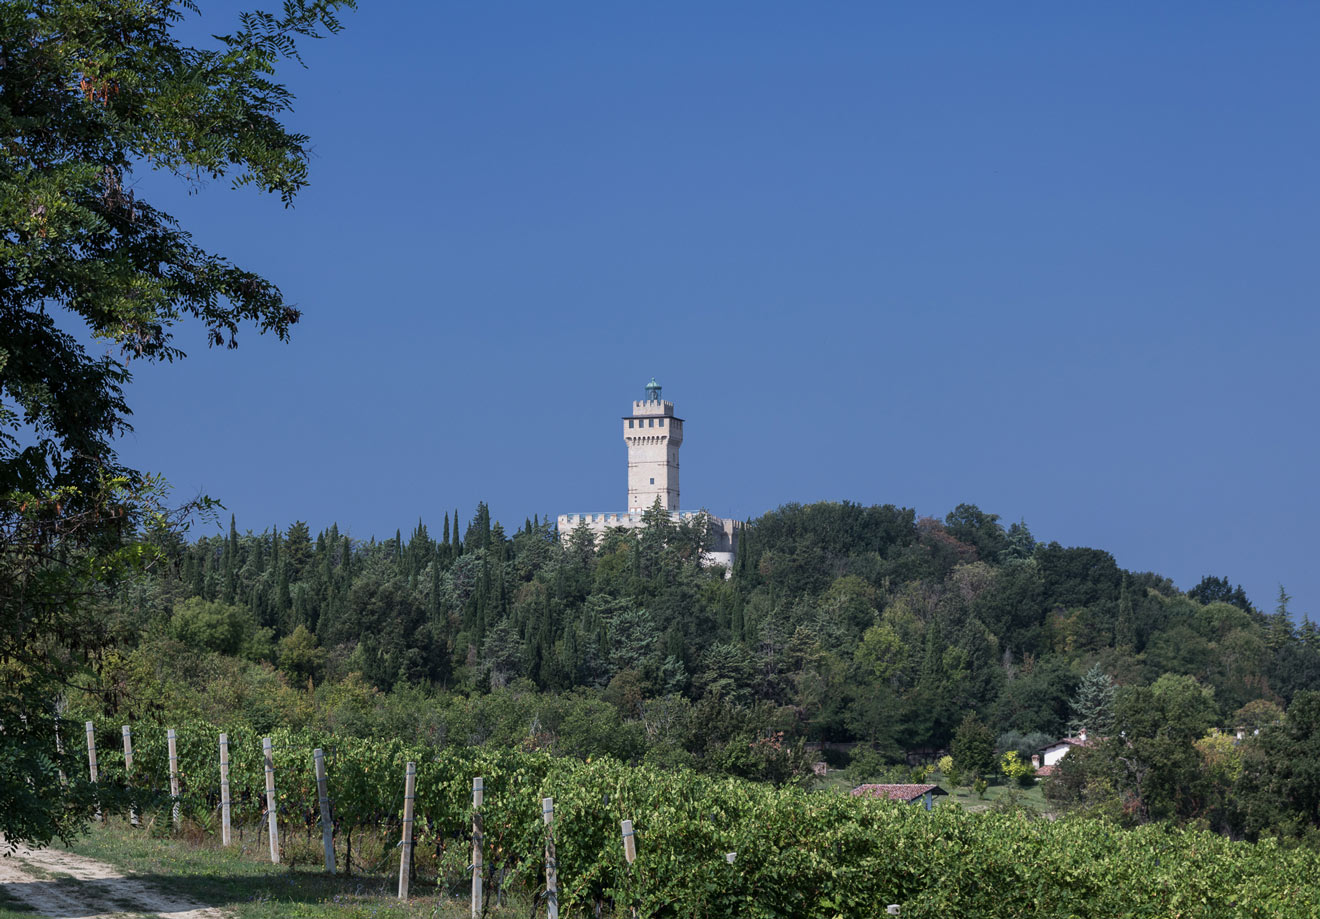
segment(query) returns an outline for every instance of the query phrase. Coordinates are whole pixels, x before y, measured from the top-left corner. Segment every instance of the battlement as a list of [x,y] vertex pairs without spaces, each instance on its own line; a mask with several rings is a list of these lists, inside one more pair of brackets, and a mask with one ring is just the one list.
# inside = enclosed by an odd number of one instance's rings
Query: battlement
[[[710,538],[710,548],[702,553],[703,563],[710,565],[718,564],[731,569],[734,560],[741,523],[734,520],[714,517],[705,511],[671,511],[667,514],[673,524],[692,523],[704,518]],[[558,514],[557,523],[560,538],[567,540],[578,526],[586,526],[597,543],[608,529],[616,527],[632,530],[644,529],[645,525],[644,513],[640,511],[626,512]]]
[[702,511],[679,511],[679,454],[683,439],[684,420],[674,415],[674,403],[661,399],[660,384],[653,378],[646,388],[646,398],[632,402],[632,414],[623,416],[622,427],[628,450],[628,510],[619,512],[562,514],[557,517],[559,535],[566,539],[576,530],[585,527],[597,542],[607,530],[615,528],[634,530],[644,528],[647,511],[658,504],[674,524],[691,524],[703,518],[707,523],[711,546],[701,554],[703,563],[731,568],[738,536],[738,525],[735,521],[715,518]]
[[674,413],[674,406],[672,402],[665,400],[639,400],[633,402],[633,416],[662,416],[672,417]]

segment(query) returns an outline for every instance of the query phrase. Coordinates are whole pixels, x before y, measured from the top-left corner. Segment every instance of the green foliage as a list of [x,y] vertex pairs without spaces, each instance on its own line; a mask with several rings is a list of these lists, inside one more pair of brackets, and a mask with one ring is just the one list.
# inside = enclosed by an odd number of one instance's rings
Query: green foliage
[[1320,691],[1302,691],[1295,696],[1283,720],[1266,724],[1245,748],[1241,765],[1243,775],[1239,783],[1240,828],[1253,837],[1270,832],[1291,836],[1306,836],[1320,842]]
[[906,782],[908,770],[906,766],[897,764],[868,745],[860,745],[852,751],[846,770],[848,780],[854,784],[900,782]]
[[[462,525],[451,515],[449,542],[432,540],[423,521],[381,542],[352,540],[333,526],[315,535],[302,523],[257,534],[236,528],[186,545],[176,540],[149,576],[132,580],[104,620],[118,624],[122,654],[107,658],[94,683],[103,710],[178,711],[217,719],[236,711],[262,725],[286,724],[388,737],[402,725],[447,744],[478,742],[693,766],[701,770],[793,782],[804,742],[830,741],[868,744],[886,761],[947,751],[968,710],[1024,760],[1084,720],[1092,738],[1104,738],[1113,684],[1145,690],[1164,673],[1195,677],[1212,692],[1199,720],[1206,726],[1235,727],[1223,714],[1275,695],[1283,702],[1320,678],[1320,643],[1301,630],[1270,632],[1261,618],[1226,602],[1197,603],[1155,574],[1119,572],[1105,552],[1044,545],[1019,553],[1012,541],[1030,542],[1023,524],[1003,534],[1010,544],[988,560],[973,544],[999,525],[968,505],[942,523],[894,509],[827,504],[785,507],[744,526],[733,576],[700,566],[697,536],[656,517],[648,531],[612,529],[597,544],[585,530],[558,541],[549,525],[531,519],[511,535],[482,505],[466,529],[469,545],[460,555],[453,542]],[[1128,821],[1209,819],[1215,827],[1230,827],[1210,780],[1173,803],[1147,809],[1136,802],[1168,796],[1135,789],[1151,775],[1144,757],[1182,765],[1168,774],[1202,782],[1205,763],[1192,746],[1205,729],[1164,736],[1167,756],[1143,738],[1132,769],[1111,756],[1069,799]],[[193,599],[247,609],[239,656],[216,657],[202,636],[163,647],[176,608]],[[993,754],[978,769],[989,776],[999,765]]]
[[178,604],[170,621],[170,633],[177,640],[192,647],[232,655],[238,653],[249,630],[247,610],[241,607],[214,601],[206,601],[199,597],[192,597]]
[[1114,717],[1115,686],[1111,677],[1103,671],[1099,664],[1095,664],[1084,676],[1070,705],[1071,715],[1069,727],[1075,734],[1085,730],[1092,736],[1106,736],[1112,732]]
[[[0,5],[0,327],[5,331],[0,356],[0,662],[16,674],[0,688],[0,708],[7,712],[0,741],[0,781],[0,830],[11,840],[43,841],[77,826],[90,812],[77,787],[49,786],[52,765],[9,747],[24,737],[7,716],[48,721],[36,733],[51,733],[52,698],[134,632],[107,600],[131,572],[159,559],[161,545],[176,543],[180,520],[214,505],[204,497],[172,514],[164,510],[160,480],[121,467],[111,443],[129,428],[125,392],[131,359],[171,361],[184,353],[172,343],[172,327],[188,318],[199,323],[209,344],[235,346],[238,328],[245,323],[283,339],[299,316],[270,281],[198,246],[174,218],[137,196],[134,171],[161,170],[195,185],[224,176],[291,200],[307,181],[308,139],[280,125],[292,97],[272,76],[280,62],[298,58],[296,39],[339,30],[335,12],[353,0],[288,0],[279,16],[253,12],[209,49],[186,47],[174,35],[184,14],[176,5],[120,0],[17,0]],[[192,605],[179,609],[176,633],[199,647],[235,652],[237,626],[228,612]],[[88,354],[89,338],[118,348],[119,356]]]
[[951,755],[945,755],[938,760],[937,767],[946,780],[951,786],[956,787],[961,784],[962,774]]
[[[311,751],[318,744],[325,748],[338,838],[375,832],[394,840],[400,832],[405,762],[417,763],[416,838],[462,852],[470,846],[472,777],[483,776],[488,900],[498,883],[534,891],[542,885],[544,831],[540,799],[554,797],[561,908],[564,915],[623,914],[635,907],[639,916],[794,916],[828,919],[874,916],[876,903],[899,903],[908,916],[974,915],[991,919],[1035,915],[1164,917],[1174,908],[1184,917],[1310,917],[1320,907],[1319,856],[1308,850],[1236,842],[1202,831],[1147,827],[1128,832],[1099,820],[1031,820],[1021,814],[971,814],[953,806],[926,810],[886,801],[702,776],[688,771],[625,766],[611,759],[576,760],[485,749],[437,750],[403,740],[361,741],[276,730],[274,739],[278,814],[285,832],[314,833],[318,818]],[[205,816],[218,790],[215,725],[196,722],[178,727],[186,811]],[[259,822],[264,778],[260,735],[237,728],[230,731],[236,820]],[[157,790],[168,786],[163,730],[137,730],[135,779],[144,807],[169,807]],[[626,817],[636,826],[638,861],[629,868],[619,840],[619,822]],[[103,733],[113,738],[118,726],[105,724]]]
[[1016,783],[1025,787],[1029,786],[1034,782],[1035,770],[1030,761],[1022,759],[1016,750],[1010,750],[1002,755],[1000,761],[1000,770],[1004,776]]
[[318,647],[315,635],[304,625],[299,623],[291,634],[280,640],[278,648],[278,661],[280,669],[292,680],[299,682],[313,681],[319,676],[325,662],[326,656],[324,650]]
[[952,743],[952,754],[954,762],[961,773],[978,777],[993,775],[996,771],[995,738],[989,728],[972,713],[968,713],[960,725]]

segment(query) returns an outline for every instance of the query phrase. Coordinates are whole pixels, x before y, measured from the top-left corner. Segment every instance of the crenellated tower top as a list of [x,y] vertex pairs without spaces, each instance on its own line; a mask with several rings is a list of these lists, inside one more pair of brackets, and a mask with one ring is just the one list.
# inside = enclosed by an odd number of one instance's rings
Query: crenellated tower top
[[643,511],[651,507],[658,497],[663,508],[670,511],[679,511],[679,451],[683,438],[683,420],[675,416],[673,403],[660,399],[661,386],[654,378],[646,387],[646,398],[633,402],[632,414],[623,418],[625,441],[628,447],[628,508],[630,512]]

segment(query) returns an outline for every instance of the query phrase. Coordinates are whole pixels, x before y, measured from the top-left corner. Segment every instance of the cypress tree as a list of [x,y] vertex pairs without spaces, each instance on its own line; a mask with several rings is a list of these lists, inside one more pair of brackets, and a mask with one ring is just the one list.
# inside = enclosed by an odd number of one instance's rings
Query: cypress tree
[[440,593],[441,589],[439,547],[431,564],[432,576],[428,610],[433,621],[440,615]]
[[1128,575],[1124,574],[1120,594],[1118,614],[1115,632],[1115,645],[1118,649],[1130,651],[1134,650],[1136,645],[1136,629],[1134,608],[1132,601]]

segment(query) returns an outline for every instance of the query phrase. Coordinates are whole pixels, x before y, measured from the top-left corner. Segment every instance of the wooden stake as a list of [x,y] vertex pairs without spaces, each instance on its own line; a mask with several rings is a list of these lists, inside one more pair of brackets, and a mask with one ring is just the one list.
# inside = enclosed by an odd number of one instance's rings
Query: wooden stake
[[414,803],[415,799],[416,767],[414,762],[408,762],[406,766],[405,788],[399,885],[398,899],[406,900],[408,896],[413,840]]
[[335,856],[333,844],[333,833],[327,784],[326,770],[323,749],[314,749],[315,774],[317,782],[321,821],[323,847],[326,871],[333,875],[335,871]]
[[[131,728],[127,724],[122,726],[122,731],[125,765],[125,771],[126,779],[131,782],[132,770],[132,751]],[[130,807],[130,823],[134,826],[139,826],[139,821],[135,807]]]
[[176,733],[174,729],[167,729],[167,739],[169,763],[171,796],[173,801],[172,810],[173,825],[178,828],[181,822],[181,814],[179,800],[180,792],[178,770],[178,761],[176,741]]
[[635,836],[632,821],[624,819],[621,823],[621,828],[626,860],[630,866],[636,861],[636,851]]
[[274,778],[274,771],[272,742],[270,737],[264,737],[263,742],[263,750],[265,765],[265,773],[267,808],[271,860],[274,865],[280,862],[278,835],[277,811]]
[[471,919],[480,919],[483,909],[483,834],[481,810],[484,797],[484,782],[482,777],[475,777],[473,781],[473,815],[472,824],[473,846],[472,872]]
[[[90,780],[94,785],[98,783],[98,773],[94,725],[93,721],[86,721],[85,726],[88,752],[89,774]],[[95,813],[95,819],[99,822],[102,818],[99,805]]]
[[222,845],[227,846],[231,843],[230,787],[229,778],[229,741],[226,733],[220,733],[219,740],[221,798],[221,817]]
[[[629,887],[631,899],[631,868],[636,858],[636,852],[635,835],[632,821],[624,819],[621,823],[621,829],[625,855],[629,868],[629,876],[630,880]],[[630,916],[636,919],[637,915],[636,905],[630,905]]]
[[558,898],[557,861],[554,832],[554,803],[552,797],[543,798],[543,818],[546,829],[545,856],[546,890],[547,919],[559,919]]
[[55,743],[58,761],[62,764],[58,769],[59,781],[61,786],[67,786],[67,777],[62,767],[63,757],[63,747],[60,726],[61,722],[58,717],[55,726]]

